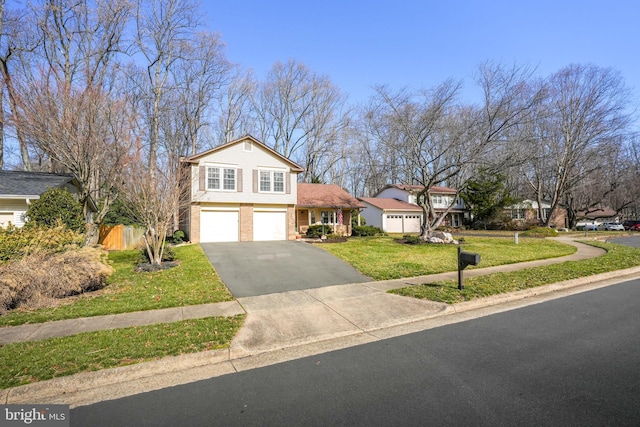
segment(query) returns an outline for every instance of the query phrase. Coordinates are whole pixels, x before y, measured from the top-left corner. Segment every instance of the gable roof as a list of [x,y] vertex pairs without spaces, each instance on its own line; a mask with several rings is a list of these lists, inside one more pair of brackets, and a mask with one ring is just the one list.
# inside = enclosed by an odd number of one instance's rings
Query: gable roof
[[339,186],[335,184],[319,184],[297,183],[297,206],[304,207],[311,207],[350,208],[354,209],[365,207],[360,202]]
[[201,158],[234,145],[241,143],[248,140],[264,149],[290,165],[293,172],[303,172],[304,168],[287,158],[250,135],[248,134],[240,138],[220,145],[208,150],[182,159],[183,162],[193,163],[197,163]]
[[61,187],[66,184],[74,184],[75,179],[72,174],[57,174],[37,172],[17,171],[0,171],[0,198],[37,198],[48,189],[52,187]]
[[377,198],[358,198],[362,201],[382,210],[389,211],[411,211],[422,212],[422,208],[414,204],[408,203],[397,199],[391,198]]
[[[376,196],[386,189],[390,188],[394,188],[409,192],[410,193],[422,191],[425,187],[421,185],[395,184],[390,184],[385,186],[379,191],[378,191],[374,197]],[[432,186],[429,190],[429,194],[457,194],[457,190],[452,188],[439,186]]]

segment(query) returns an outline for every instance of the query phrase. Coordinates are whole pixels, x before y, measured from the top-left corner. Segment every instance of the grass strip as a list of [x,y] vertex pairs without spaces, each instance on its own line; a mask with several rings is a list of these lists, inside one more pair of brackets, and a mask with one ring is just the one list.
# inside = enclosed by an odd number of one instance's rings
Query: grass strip
[[[393,237],[367,237],[351,238],[347,242],[336,244],[319,244],[317,245],[350,264],[365,275],[375,280],[385,280],[441,273],[457,269],[457,246],[428,244],[414,245],[398,243]],[[501,265],[571,255],[577,250],[574,246],[548,239],[530,238],[519,239],[519,243],[515,244],[513,237],[475,237],[464,237],[463,250],[481,254],[483,267]]]
[[84,333],[66,337],[48,339],[40,341],[8,344],[0,347],[0,365],[4,367],[0,372],[0,388],[7,388],[88,371],[94,371],[138,363],[164,357],[229,347],[232,339],[243,323],[245,314],[232,317],[216,317],[144,326]]
[[536,287],[544,285],[632,267],[640,265],[640,249],[617,244],[592,241],[584,243],[605,249],[608,253],[599,257],[577,261],[569,261],[561,263],[509,272],[472,277],[465,279],[465,286],[463,290],[458,290],[458,281],[449,281],[417,285],[389,291],[390,293],[451,304],[494,295]]
[[72,298],[61,300],[59,307],[27,311],[18,310],[0,317],[0,326],[12,326],[29,323],[40,323],[48,321],[167,308],[181,306],[211,303],[234,300],[222,282],[199,245],[186,245],[173,248],[180,265],[169,269],[155,272],[135,272],[134,268],[140,261],[140,251],[114,251],[109,253],[108,259],[115,271],[108,280],[108,286],[100,291],[88,293]]

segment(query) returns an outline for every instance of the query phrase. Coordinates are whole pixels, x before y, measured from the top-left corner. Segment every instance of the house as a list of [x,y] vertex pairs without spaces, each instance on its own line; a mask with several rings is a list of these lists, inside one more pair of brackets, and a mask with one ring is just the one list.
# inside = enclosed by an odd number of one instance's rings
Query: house
[[305,234],[310,225],[323,224],[328,225],[337,235],[347,236],[351,235],[351,221],[352,215],[357,215],[358,211],[365,206],[339,186],[334,184],[318,184],[298,183],[297,188],[296,220],[296,227],[299,234]]
[[577,211],[576,216],[579,220],[574,227],[581,229],[582,228],[589,228],[596,229],[596,227],[604,222],[619,222],[620,218],[617,211],[607,207],[594,209],[586,211]]
[[[417,195],[425,187],[417,185],[391,184],[384,187],[372,198],[360,198],[368,207],[361,213],[368,224],[381,228],[386,232],[400,232],[405,233],[420,232],[420,224],[422,220],[422,210],[418,204]],[[428,193],[431,198],[435,214],[441,214],[445,212],[451,207],[441,225],[456,227],[462,226],[466,210],[462,201],[457,195],[457,190],[439,186],[432,186]]]
[[26,212],[32,200],[39,199],[41,194],[50,188],[66,188],[71,194],[78,194],[79,183],[72,174],[57,174],[37,172],[19,171],[0,171],[0,227],[7,227],[10,223],[18,227],[22,227],[26,220]]
[[375,198],[358,198],[366,206],[361,215],[365,220],[367,225],[379,228],[388,233],[419,233],[421,226],[423,213],[422,208],[415,204],[392,198]]
[[552,212],[551,208],[551,204],[545,201],[541,203],[543,218],[540,218],[540,212],[537,201],[527,199],[506,208],[505,210],[512,220],[523,225],[530,224],[537,225],[546,218],[550,218],[549,225],[558,228],[568,228],[567,210],[561,207],[556,207]]
[[186,170],[190,181],[187,206],[183,208],[180,216],[181,228],[191,242],[217,242],[283,240],[296,239],[296,223],[295,206],[297,202],[297,175],[304,169],[251,136],[243,137],[198,154],[182,159],[182,163]]

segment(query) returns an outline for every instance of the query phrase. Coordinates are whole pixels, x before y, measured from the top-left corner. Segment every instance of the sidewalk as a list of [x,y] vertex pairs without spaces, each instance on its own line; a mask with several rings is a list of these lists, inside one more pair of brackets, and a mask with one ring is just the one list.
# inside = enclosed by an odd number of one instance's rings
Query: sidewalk
[[[640,267],[453,305],[403,297],[386,293],[387,290],[418,284],[457,278],[457,272],[395,280],[352,284],[252,297],[239,298],[232,302],[51,322],[45,324],[0,328],[0,344],[4,343],[75,334],[80,332],[214,316],[230,316],[247,312],[246,321],[228,349],[171,357],[136,365],[74,375],[0,391],[0,403],[59,403],[79,406],[208,378],[348,347],[417,331],[486,314],[487,310],[501,311],[534,302],[542,297],[549,299],[566,292],[580,292],[576,287],[607,280],[602,286],[616,282],[627,276],[640,274]],[[494,267],[465,270],[465,277],[508,271],[600,256],[603,250],[566,239],[559,239],[579,247],[572,256]]]

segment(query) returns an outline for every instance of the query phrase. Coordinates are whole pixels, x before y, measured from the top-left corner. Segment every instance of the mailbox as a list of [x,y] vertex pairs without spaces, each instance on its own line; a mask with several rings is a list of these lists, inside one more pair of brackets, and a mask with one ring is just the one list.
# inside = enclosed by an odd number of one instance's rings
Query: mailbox
[[463,275],[462,271],[469,265],[475,266],[479,264],[481,260],[480,254],[467,252],[462,251],[460,246],[458,246],[458,289],[460,290],[464,289],[463,282]]
[[476,253],[472,253],[468,252],[460,251],[459,260],[462,269],[469,265],[476,266],[480,263],[480,255]]

